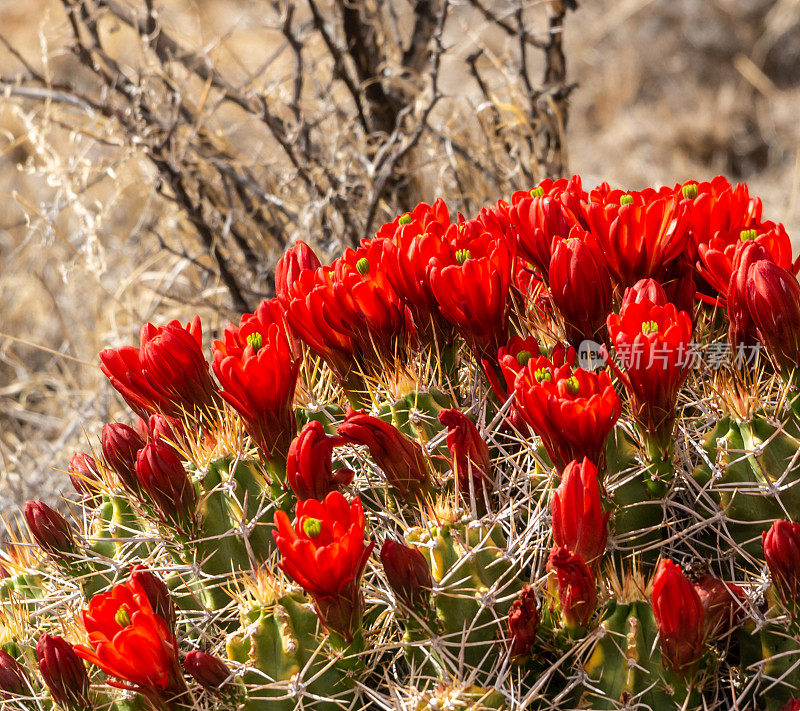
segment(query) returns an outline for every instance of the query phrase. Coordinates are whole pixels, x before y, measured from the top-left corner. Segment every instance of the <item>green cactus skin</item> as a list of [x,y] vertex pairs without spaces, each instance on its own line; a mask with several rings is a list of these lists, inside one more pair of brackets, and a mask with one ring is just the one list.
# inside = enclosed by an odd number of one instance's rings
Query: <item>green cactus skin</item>
[[611,599],[606,607],[600,624],[598,638],[589,655],[584,667],[589,679],[578,700],[578,708],[595,709],[617,709],[629,702],[637,708],[665,709],[694,708],[697,694],[692,691],[680,680],[667,676],[662,664],[660,648],[656,640],[658,630],[650,604],[642,600],[623,603]]
[[[764,416],[758,415],[748,422],[738,422],[730,417],[723,418],[707,436],[703,445],[709,461],[714,463],[721,475],[715,477],[708,463],[704,462],[697,466],[694,473],[695,480],[710,491],[715,502],[725,513],[728,520],[727,528],[735,542],[743,547],[748,554],[758,558],[762,556],[761,535],[775,520],[787,517],[787,512],[800,511],[800,459],[796,456],[800,445],[800,433],[795,422],[791,421],[781,428],[769,423]],[[706,515],[713,515],[713,511],[707,511]]]
[[343,409],[337,405],[333,404],[326,404],[324,409],[311,410],[309,409],[295,409],[298,432],[306,424],[312,420],[320,422],[328,435],[335,435],[337,426],[344,419],[345,413]]
[[[406,536],[407,543],[419,548],[429,563],[434,583],[432,602],[435,613],[435,629],[424,629],[424,620],[409,621],[408,636],[411,640],[427,639],[438,663],[442,665],[446,680],[450,675],[467,678],[476,670],[482,672],[476,680],[480,683],[480,676],[489,676],[498,658],[498,640],[504,637],[509,608],[524,584],[517,569],[505,555],[506,541],[499,525],[446,524],[439,527],[411,529]],[[419,665],[424,653],[414,646],[407,649],[411,659]]]
[[282,596],[271,608],[256,606],[243,616],[241,629],[228,637],[227,644],[228,657],[232,660],[249,666],[242,677],[248,688],[248,696],[242,711],[292,711],[299,707],[324,711],[347,707],[343,700],[352,695],[345,674],[337,663],[331,663],[325,652],[322,632],[313,609],[299,593]]

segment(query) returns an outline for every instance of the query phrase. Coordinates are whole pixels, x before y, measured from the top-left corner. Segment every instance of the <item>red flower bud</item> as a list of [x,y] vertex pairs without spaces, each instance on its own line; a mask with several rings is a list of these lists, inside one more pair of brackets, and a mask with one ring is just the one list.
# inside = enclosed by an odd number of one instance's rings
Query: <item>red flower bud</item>
[[540,619],[535,592],[532,586],[525,584],[519,596],[511,605],[508,618],[508,632],[510,643],[510,652],[511,658],[523,661],[531,655]]
[[779,520],[774,522],[769,531],[762,533],[762,543],[766,561],[771,574],[772,580],[784,603],[791,604],[800,602],[800,524],[783,520]]
[[747,305],[761,341],[778,367],[790,372],[800,366],[800,285],[792,273],[767,260],[762,260],[752,265],[748,271],[746,286]]
[[558,596],[565,627],[571,630],[580,630],[587,626],[597,606],[596,582],[593,574],[580,556],[563,547],[556,547],[551,551],[548,561],[548,569],[555,572],[558,583]]
[[291,287],[297,280],[303,271],[317,269],[320,265],[320,261],[312,249],[303,240],[299,240],[288,249],[275,266],[275,288],[278,298],[284,303]]
[[781,708],[781,711],[800,711],[800,699],[796,699],[792,698]]
[[345,441],[341,436],[328,436],[321,422],[312,420],[303,427],[300,433],[292,442],[289,448],[287,463],[287,481],[299,500],[312,499],[323,500],[327,494],[338,489],[339,485],[346,485],[352,481],[353,472],[348,469],[340,469],[334,473],[332,466],[332,449]]
[[231,672],[227,665],[218,657],[198,650],[188,652],[184,660],[184,669],[207,691],[217,694],[224,690],[231,676]]
[[91,455],[83,452],[77,452],[72,455],[68,465],[68,470],[71,482],[76,491],[84,498],[89,499],[94,498],[96,492],[93,484],[100,481],[100,474],[95,461]]
[[650,278],[640,280],[633,285],[625,290],[620,310],[625,310],[631,303],[641,303],[644,301],[648,301],[657,306],[664,306],[669,302],[663,287],[657,280]]
[[430,479],[427,465],[421,445],[405,436],[402,432],[392,425],[363,411],[349,410],[344,421],[338,428],[337,432],[347,442],[367,446],[374,461],[384,473],[389,484],[403,497],[420,493],[429,483]]
[[101,369],[135,412],[142,416],[157,412],[177,416],[185,412],[200,415],[204,408],[215,405],[216,393],[203,353],[202,328],[198,316],[184,328],[178,321],[173,321],[163,327],[156,327],[149,323],[143,325],[140,334],[140,348],[125,346],[117,350],[107,349],[100,353]]
[[567,341],[576,348],[586,339],[602,342],[605,338],[605,318],[611,310],[612,298],[612,284],[605,265],[585,242],[587,232],[575,226],[571,231],[568,239],[559,241],[556,245],[551,258],[548,272],[551,297],[564,318]]
[[705,627],[707,637],[722,637],[726,635],[733,629],[742,613],[742,607],[741,602],[745,599],[744,591],[738,586],[732,583],[727,583],[709,574],[705,574],[700,579],[693,583],[695,589],[699,596],[705,612]]
[[41,501],[27,501],[24,508],[24,516],[31,534],[38,546],[46,552],[59,558],[66,559],[68,553],[74,552],[75,544],[71,526],[62,515]]
[[752,345],[756,343],[757,337],[756,331],[747,302],[747,278],[751,266],[758,262],[769,258],[768,254],[764,248],[755,241],[739,242],[734,258],[731,275],[724,296],[729,322],[729,342],[733,348]]
[[146,430],[148,439],[155,441],[162,441],[173,445],[180,450],[188,450],[188,440],[185,428],[183,423],[180,419],[160,414],[153,414],[146,423]]
[[605,549],[607,536],[607,524],[610,513],[603,513],[597,469],[591,461],[584,457],[582,463],[571,461],[564,470],[560,484],[554,493],[551,502],[553,537],[557,546],[564,547],[577,554],[594,569],[598,567]]
[[417,549],[387,538],[381,549],[380,556],[389,585],[400,600],[409,608],[422,607],[427,607],[433,582],[429,565],[423,554]]
[[27,674],[18,661],[4,650],[0,649],[0,699],[7,700],[11,699],[16,696],[27,696],[31,694],[31,690]]
[[165,521],[168,521],[185,530],[193,516],[196,503],[196,491],[178,456],[170,446],[159,443],[148,443],[137,455],[135,470],[139,486],[144,494],[148,497]]
[[121,423],[110,423],[103,426],[101,440],[103,455],[107,464],[117,475],[120,481],[129,491],[138,492],[138,485],[135,468],[137,455],[141,449],[145,446],[145,442],[133,428]]
[[481,488],[491,484],[490,472],[491,462],[487,444],[481,437],[474,423],[468,417],[458,410],[454,409],[440,411],[438,418],[439,422],[448,428],[446,440],[452,459],[453,468],[457,478],[461,494],[469,500],[471,488],[476,491],[476,498],[482,500],[480,493]]
[[663,662],[665,667],[682,674],[690,673],[705,651],[705,612],[700,597],[694,587],[685,577],[679,566],[667,559],[663,559],[656,570],[652,592],[652,607],[659,629]]
[[61,707],[75,711],[84,711],[93,707],[89,699],[90,687],[89,678],[84,663],[75,652],[70,644],[60,637],[43,634],[38,642],[36,648],[39,669],[43,679],[49,690],[54,701]]
[[165,620],[170,627],[174,626],[176,618],[175,605],[169,590],[162,580],[143,565],[137,564],[131,568],[130,578],[141,590],[147,597],[153,612]]

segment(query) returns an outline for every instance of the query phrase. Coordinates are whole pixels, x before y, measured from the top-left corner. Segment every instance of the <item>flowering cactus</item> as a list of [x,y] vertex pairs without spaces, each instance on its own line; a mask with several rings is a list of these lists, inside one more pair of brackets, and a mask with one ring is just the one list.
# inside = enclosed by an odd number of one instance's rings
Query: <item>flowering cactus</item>
[[103,350],[101,368],[136,417],[106,424],[92,452],[77,452],[65,466],[76,493],[60,503],[28,502],[0,557],[0,705],[35,711],[205,711],[274,711],[384,708],[585,709],[796,709],[800,695],[800,394],[800,292],[789,238],[782,226],[763,217],[761,200],[723,178],[638,191],[585,187],[577,175],[521,190],[466,218],[439,199],[407,211],[326,266],[304,241],[291,246],[275,270],[276,294],[205,343],[200,320],[142,326],[139,345]]

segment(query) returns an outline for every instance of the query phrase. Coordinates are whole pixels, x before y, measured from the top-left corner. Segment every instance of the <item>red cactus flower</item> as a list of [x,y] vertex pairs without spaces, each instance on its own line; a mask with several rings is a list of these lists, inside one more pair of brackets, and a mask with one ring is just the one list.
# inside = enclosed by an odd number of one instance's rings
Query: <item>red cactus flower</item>
[[608,317],[608,331],[624,370],[620,375],[633,400],[635,420],[648,432],[646,436],[664,448],[672,433],[678,391],[688,374],[693,327],[690,316],[684,312],[678,312],[673,304],[660,306],[643,297],[638,303],[626,303],[619,315],[613,314]]
[[525,584],[520,594],[510,607],[508,618],[508,635],[510,642],[510,655],[512,659],[523,661],[530,657],[535,640],[540,620],[535,592],[532,586]]
[[140,450],[145,446],[145,442],[139,434],[133,428],[121,423],[108,423],[102,427],[101,444],[104,458],[108,466],[117,476],[120,481],[130,492],[138,493],[138,483],[135,471],[136,458]]
[[76,491],[85,499],[93,499],[96,493],[94,484],[100,481],[101,477],[94,458],[90,455],[84,452],[75,452],[70,459],[68,466],[68,471],[71,482]]
[[705,612],[699,595],[678,566],[670,560],[662,559],[655,573],[652,592],[652,601],[653,611],[658,625],[664,666],[679,674],[689,674],[699,661],[705,651]]
[[38,546],[47,553],[61,559],[67,559],[70,553],[75,552],[75,543],[72,528],[66,519],[59,513],[41,501],[27,501],[24,507],[24,516],[31,535]]
[[[179,662],[177,642],[174,631],[163,618],[154,613],[145,590],[133,578],[126,583],[117,585],[108,592],[95,595],[89,602],[88,608],[82,611],[82,620],[89,638],[89,645],[76,645],[74,649],[78,656],[101,668],[106,674],[129,684],[148,697],[166,700],[182,692],[185,688]],[[125,688],[125,684],[116,684]]]
[[29,696],[33,690],[30,685],[28,676],[24,668],[16,659],[3,649],[0,649],[0,700],[7,700],[12,699],[17,696]]
[[223,340],[214,341],[213,369],[223,388],[221,395],[240,415],[247,431],[265,458],[285,457],[290,443],[296,432],[295,414],[292,407],[301,359],[297,357],[284,323],[284,310],[277,298],[262,302],[254,314],[245,314],[238,325],[229,324],[224,331]]
[[561,482],[554,493],[551,502],[553,537],[557,546],[564,547],[577,554],[588,564],[596,569],[605,550],[607,535],[607,523],[611,512],[603,513],[597,469],[589,459],[584,458],[582,462],[571,461],[563,471]]
[[521,414],[541,439],[548,455],[558,471],[562,471],[570,461],[587,457],[602,469],[607,438],[621,412],[621,402],[606,371],[591,372],[575,366],[575,351],[556,347],[550,359],[542,356],[531,357],[515,380],[515,400]]
[[277,297],[284,305],[288,302],[288,298],[291,288],[298,279],[301,273],[307,270],[314,271],[321,265],[319,259],[309,245],[299,239],[292,247],[288,248],[275,267],[275,288]]
[[169,522],[185,532],[191,527],[197,500],[197,493],[180,459],[171,447],[165,444],[152,442],[145,445],[138,453],[135,468],[139,489],[152,503],[164,521]]
[[167,622],[170,627],[174,626],[176,618],[175,604],[165,583],[145,566],[140,563],[131,567],[130,580],[136,584],[137,588],[141,589],[147,597],[153,612]]
[[381,549],[380,556],[389,585],[401,601],[409,608],[427,607],[433,583],[429,564],[422,553],[417,549],[387,538]]
[[553,251],[548,273],[551,297],[564,318],[567,340],[574,347],[578,348],[584,339],[605,341],[605,318],[611,310],[612,298],[612,284],[605,265],[586,243],[587,233],[577,226],[569,232],[569,238],[559,241]]
[[800,711],[800,699],[791,698],[781,709],[781,711]]
[[586,628],[597,606],[596,582],[593,573],[580,556],[563,547],[556,547],[551,551],[548,561],[548,569],[555,572],[558,584],[558,596],[565,627],[573,632]]
[[729,324],[729,342],[734,349],[738,349],[753,345],[757,342],[757,335],[747,302],[747,280],[750,269],[755,263],[764,260],[769,260],[769,256],[762,246],[754,242],[741,243],[734,256],[732,272],[725,294],[725,298],[717,301],[727,309]]
[[767,260],[762,260],[753,264],[748,270],[746,285],[747,306],[760,340],[777,366],[788,373],[800,367],[800,284],[792,273]]
[[507,339],[507,319],[509,304],[509,290],[514,271],[515,247],[506,234],[495,225],[490,232],[481,220],[472,220],[450,227],[446,236],[450,250],[448,260],[434,259],[430,271],[431,287],[442,315],[456,327],[478,358],[494,359],[498,349]]
[[710,574],[706,574],[692,584],[699,596],[705,612],[705,628],[707,637],[722,637],[728,634],[735,626],[743,611],[742,602],[745,598],[744,590],[733,583],[726,582]]
[[774,522],[769,531],[762,533],[762,543],[766,562],[771,574],[773,583],[785,604],[795,605],[800,599],[800,524],[783,520],[779,520]]
[[292,442],[289,448],[287,463],[287,480],[298,500],[314,499],[323,500],[327,494],[350,483],[353,477],[353,471],[343,468],[334,472],[332,466],[332,453],[334,448],[346,441],[340,436],[327,435],[321,422],[312,420],[303,427],[300,433]]
[[227,685],[232,675],[230,670],[223,660],[216,656],[197,650],[193,650],[187,654],[184,660],[184,669],[207,691],[213,694],[218,694],[225,691]]
[[449,429],[445,439],[452,458],[453,471],[456,475],[461,493],[468,499],[473,488],[476,493],[476,497],[480,499],[479,493],[481,489],[491,482],[490,472],[491,462],[487,444],[481,437],[474,423],[468,417],[458,410],[454,409],[440,411],[438,418],[439,422]]
[[39,669],[43,679],[49,690],[54,701],[61,707],[75,711],[81,711],[93,707],[89,698],[90,690],[90,682],[84,663],[77,655],[70,644],[60,637],[43,634],[38,641],[36,648]]
[[185,412],[200,416],[204,409],[213,406],[216,400],[215,388],[210,376],[207,363],[203,355],[202,328],[199,317],[195,316],[194,320],[184,327],[176,320],[163,327],[156,327],[149,323],[142,325],[140,336],[140,349],[125,345],[119,349],[105,349],[100,353],[101,369],[133,410],[143,417],[156,412],[178,417]]
[[662,285],[656,280],[651,278],[647,278],[638,281],[632,286],[625,289],[621,305],[621,310],[626,308],[632,303],[640,303],[647,301],[659,306],[664,306],[670,302]]
[[186,430],[182,421],[177,418],[157,414],[151,416],[145,424],[144,430],[146,434],[146,439],[165,442],[175,446],[178,451],[188,451],[189,447],[189,442]]
[[298,502],[293,527],[284,511],[279,511],[273,516],[277,530],[272,533],[282,557],[280,567],[313,598],[320,619],[327,629],[351,641],[361,622],[362,601],[360,580],[374,544],[364,542],[365,522],[361,501],[357,497],[349,504],[340,492],[330,492],[323,501],[309,500]]
[[349,443],[367,446],[373,459],[383,472],[388,482],[401,498],[412,497],[425,492],[431,482],[426,461],[421,445],[407,437],[393,425],[363,411],[348,410],[344,421],[337,429],[337,434]]

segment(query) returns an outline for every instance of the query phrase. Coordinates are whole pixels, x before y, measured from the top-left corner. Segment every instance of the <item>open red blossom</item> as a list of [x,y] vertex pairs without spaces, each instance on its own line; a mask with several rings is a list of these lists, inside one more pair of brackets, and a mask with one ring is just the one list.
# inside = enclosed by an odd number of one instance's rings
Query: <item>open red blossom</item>
[[440,411],[438,418],[439,422],[448,428],[446,440],[452,459],[452,464],[462,496],[469,499],[471,490],[475,491],[476,499],[482,500],[481,490],[491,482],[490,473],[491,461],[487,444],[480,435],[474,422],[456,408]]
[[580,630],[587,626],[597,606],[596,582],[593,573],[580,556],[564,547],[556,547],[551,551],[548,561],[548,569],[555,572],[558,584],[558,596],[565,627],[571,630]]
[[678,565],[667,559],[663,559],[656,570],[652,591],[652,603],[654,615],[659,628],[663,665],[677,673],[686,674],[691,673],[705,651],[706,630],[705,625],[705,612],[700,597],[694,587],[686,578]]
[[748,309],[759,338],[778,367],[789,374],[800,366],[800,284],[791,272],[768,260],[762,260],[754,263],[748,270],[745,290]]
[[88,608],[81,613],[84,626],[89,638],[89,645],[76,645],[74,649],[78,656],[101,668],[106,674],[129,684],[147,696],[164,700],[182,692],[185,687],[179,662],[177,641],[174,630],[161,617],[154,613],[146,593],[137,580],[131,579],[126,583],[115,586],[111,591],[92,596]]
[[591,372],[575,366],[576,356],[573,348],[566,350],[557,347],[550,358],[542,356],[531,357],[517,376],[514,388],[516,405],[521,414],[540,438],[550,458],[557,470],[562,471],[570,461],[587,457],[602,469],[606,441],[621,412],[621,403],[607,371]]
[[649,189],[644,191],[623,193],[617,190],[597,195],[593,192],[586,206],[586,216],[596,243],[595,249],[605,256],[612,279],[622,288],[632,285],[641,279],[658,276],[659,272],[684,253],[688,240],[686,213],[682,200],[675,194],[661,194]]
[[280,567],[313,598],[318,615],[327,629],[351,641],[361,622],[362,604],[360,581],[374,543],[365,543],[365,521],[361,499],[355,498],[350,505],[340,492],[330,492],[323,501],[311,499],[298,502],[293,525],[285,512],[279,511],[273,516],[277,530],[272,533],[282,557]]
[[148,323],[141,326],[140,347],[124,346],[118,349],[106,349],[100,352],[101,369],[135,412],[144,417],[156,412],[177,416],[186,412],[197,415],[215,403],[216,393],[203,352],[202,329],[199,317],[195,316],[185,327],[175,320],[160,328]]
[[[516,248],[506,233],[491,220],[485,224],[479,220],[471,220],[450,227],[446,236],[449,250],[448,259],[434,259],[430,271],[431,287],[441,313],[462,335],[478,358],[495,359],[498,347],[507,340],[507,324],[510,286],[513,275]],[[486,227],[490,222],[494,225],[490,230]]]
[[678,312],[673,304],[658,305],[645,298],[637,303],[626,302],[619,315],[613,314],[608,317],[609,337],[615,348],[624,372],[618,374],[632,397],[635,419],[653,441],[664,447],[672,434],[678,390],[687,376],[691,360],[689,356],[693,329],[691,319],[686,312]]
[[434,259],[448,260],[449,249],[444,237],[452,222],[447,208],[443,200],[437,199],[432,206],[422,202],[413,210],[382,226],[377,232],[376,240],[383,240],[383,252],[380,266],[397,294],[410,308],[416,325],[421,330],[426,329],[432,320],[440,328],[443,324],[430,284],[429,270]]
[[388,482],[400,497],[416,496],[424,492],[430,484],[430,478],[423,450],[419,443],[410,439],[393,425],[363,411],[351,410],[347,412],[344,422],[337,428],[337,434],[345,441],[354,444],[367,446],[374,461],[383,472]]
[[285,457],[290,443],[296,432],[295,414],[292,406],[301,361],[286,330],[282,306],[278,299],[263,301],[254,314],[247,314],[242,317],[238,326],[230,324],[224,329],[223,340],[214,341],[213,369],[223,388],[221,395],[240,415],[248,433],[266,458]]
[[611,310],[612,298],[612,284],[605,264],[589,246],[586,241],[588,234],[579,227],[573,227],[568,238],[558,242],[553,251],[548,272],[551,297],[564,319],[567,341],[576,348],[586,339],[602,342],[605,338],[605,318]]
[[303,427],[300,433],[292,442],[289,448],[287,463],[287,480],[293,491],[299,500],[312,499],[323,500],[328,493],[338,490],[339,486],[349,484],[353,477],[353,471],[343,468],[334,472],[332,466],[332,454],[333,448],[345,442],[344,437],[327,435],[321,422],[312,420]]
[[774,522],[769,531],[762,533],[762,543],[766,562],[771,574],[773,583],[784,603],[796,605],[800,602],[800,524],[783,520],[779,520]]
[[293,246],[289,248],[277,263],[275,269],[275,289],[278,299],[285,305],[291,288],[297,280],[302,272],[307,270],[314,271],[320,266],[320,261],[310,246],[299,239]]
[[585,457],[582,462],[571,461],[564,470],[560,484],[554,493],[551,502],[553,537],[557,546],[564,547],[577,554],[588,564],[597,570],[606,547],[607,533],[607,523],[611,512],[603,513],[597,467]]

